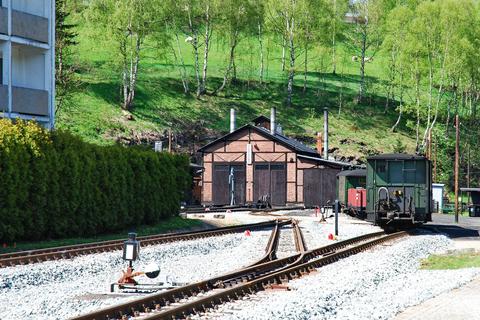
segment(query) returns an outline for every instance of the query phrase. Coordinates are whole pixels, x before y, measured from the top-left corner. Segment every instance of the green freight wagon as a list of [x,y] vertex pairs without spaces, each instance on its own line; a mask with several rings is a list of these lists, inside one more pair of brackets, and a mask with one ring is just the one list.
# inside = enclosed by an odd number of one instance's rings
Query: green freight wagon
[[367,158],[367,220],[381,226],[401,227],[431,221],[432,203],[432,177],[431,163],[427,158],[418,155],[398,154],[384,154],[373,156]]
[[348,195],[348,189],[355,188],[366,188],[366,169],[357,169],[355,170],[344,170],[337,174],[337,198],[342,205],[347,205]]

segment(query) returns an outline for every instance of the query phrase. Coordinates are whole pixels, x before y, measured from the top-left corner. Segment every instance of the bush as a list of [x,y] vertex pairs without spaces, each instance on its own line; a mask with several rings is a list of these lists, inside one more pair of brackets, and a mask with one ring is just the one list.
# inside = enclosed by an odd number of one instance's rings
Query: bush
[[98,146],[86,143],[67,132],[61,131],[48,132],[33,123],[20,121],[15,124],[8,120],[0,120],[0,241],[36,240],[78,236],[88,236],[115,231],[143,224],[157,223],[162,219],[177,214],[184,192],[190,183],[189,160],[187,156],[158,153],[140,148],[129,148],[121,146]]

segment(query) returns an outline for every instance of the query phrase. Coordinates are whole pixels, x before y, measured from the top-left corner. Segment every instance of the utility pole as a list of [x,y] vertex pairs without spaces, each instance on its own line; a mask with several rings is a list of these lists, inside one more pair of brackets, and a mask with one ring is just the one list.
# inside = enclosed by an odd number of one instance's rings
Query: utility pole
[[428,145],[427,153],[427,157],[430,161],[432,158],[432,135],[431,128],[428,132],[428,142],[427,147]]
[[460,140],[459,133],[459,118],[458,113],[455,118],[456,133],[455,154],[455,169],[454,173],[455,177],[455,187],[454,185],[455,191],[455,222],[458,223],[459,221],[459,209],[458,205],[459,187],[459,180],[458,182],[459,174],[459,138]]
[[437,144],[436,137],[434,134],[434,143],[433,147],[434,157],[434,164],[433,177],[433,181],[436,182],[437,180]]

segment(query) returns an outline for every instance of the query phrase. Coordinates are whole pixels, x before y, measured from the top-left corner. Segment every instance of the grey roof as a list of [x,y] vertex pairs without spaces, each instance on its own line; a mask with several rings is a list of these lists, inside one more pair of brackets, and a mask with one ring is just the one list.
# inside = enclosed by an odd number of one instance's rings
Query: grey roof
[[323,163],[341,167],[357,167],[359,166],[355,165],[349,163],[331,160],[327,160],[318,156],[318,155],[315,157],[304,155],[298,155],[298,157],[315,161]]
[[318,155],[318,152],[315,150],[292,138],[290,138],[278,133],[273,134],[267,129],[263,127],[254,127],[262,131],[271,137],[280,141],[288,145],[295,150],[299,152],[307,153],[309,154]]
[[354,170],[347,170],[341,171],[341,172],[336,175],[338,176],[349,176],[362,177],[366,177],[367,172],[366,169],[356,169]]
[[367,160],[424,160],[427,159],[423,156],[417,155],[413,155],[402,153],[392,153],[390,154],[381,154],[368,157],[367,156]]
[[272,134],[268,129],[261,127],[247,124],[230,133],[227,134],[209,143],[198,150],[198,151],[202,152],[209,147],[219,142],[227,140],[231,136],[239,131],[246,129],[252,129],[280,143],[301,154],[306,154],[314,156],[320,156],[314,149],[308,147],[302,143],[294,139],[290,138],[278,133]]
[[461,191],[468,192],[480,192],[480,188],[460,188]]

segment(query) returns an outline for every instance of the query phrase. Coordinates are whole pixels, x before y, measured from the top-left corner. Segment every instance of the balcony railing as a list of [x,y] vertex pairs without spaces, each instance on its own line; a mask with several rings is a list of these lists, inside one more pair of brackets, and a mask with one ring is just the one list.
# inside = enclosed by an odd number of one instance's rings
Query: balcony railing
[[[30,14],[15,10],[12,10],[12,35],[44,43],[48,43],[49,37],[49,23],[48,19],[43,17]],[[8,34],[8,9],[4,7],[0,7],[0,34]]]
[[0,7],[0,34],[7,34],[8,32],[8,22],[7,20],[8,16],[8,12],[7,8],[3,7]]
[[48,43],[49,37],[48,19],[43,17],[38,16],[14,10],[12,10],[12,34],[24,38],[34,40],[45,43]]
[[[22,114],[41,116],[48,116],[49,113],[48,92],[49,91],[26,88],[18,87],[13,86],[12,89],[12,112]],[[7,111],[8,109],[8,91],[7,86],[3,85],[4,86],[0,86],[0,112]]]

